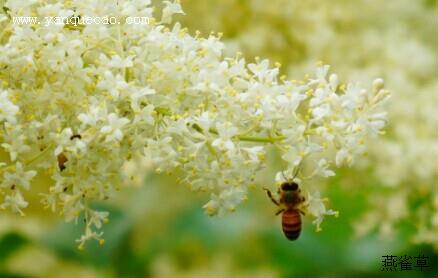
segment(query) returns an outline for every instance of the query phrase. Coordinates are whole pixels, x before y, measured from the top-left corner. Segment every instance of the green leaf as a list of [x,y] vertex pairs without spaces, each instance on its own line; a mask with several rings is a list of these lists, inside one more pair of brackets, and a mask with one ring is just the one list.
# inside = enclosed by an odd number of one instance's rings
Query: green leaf
[[17,233],[13,232],[12,232],[3,236],[0,240],[0,262],[3,262],[23,246],[28,243],[28,240],[23,236]]

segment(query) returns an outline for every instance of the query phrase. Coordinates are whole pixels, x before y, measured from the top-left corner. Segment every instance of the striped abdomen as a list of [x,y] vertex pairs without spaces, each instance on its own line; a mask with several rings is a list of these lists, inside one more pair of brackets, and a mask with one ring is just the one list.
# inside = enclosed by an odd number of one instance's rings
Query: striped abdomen
[[284,211],[282,215],[282,228],[285,235],[289,240],[295,240],[299,237],[301,230],[301,217],[299,211],[294,209],[291,209]]

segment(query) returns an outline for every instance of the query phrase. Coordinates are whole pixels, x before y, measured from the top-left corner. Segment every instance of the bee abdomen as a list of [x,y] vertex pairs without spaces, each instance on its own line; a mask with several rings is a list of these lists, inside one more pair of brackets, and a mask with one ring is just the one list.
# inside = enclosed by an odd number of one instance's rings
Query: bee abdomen
[[299,237],[301,230],[301,218],[300,214],[298,210],[290,209],[292,210],[286,210],[282,215],[282,228],[283,232],[288,239],[291,240],[295,240]]

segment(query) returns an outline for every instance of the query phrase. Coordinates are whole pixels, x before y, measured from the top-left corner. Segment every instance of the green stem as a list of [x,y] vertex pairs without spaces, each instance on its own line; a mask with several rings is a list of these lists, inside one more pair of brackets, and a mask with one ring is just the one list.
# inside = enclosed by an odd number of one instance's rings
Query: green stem
[[[24,162],[24,166],[27,166],[31,164],[45,155],[49,149],[51,149],[52,146],[51,145],[49,146],[41,152],[36,155],[27,161]],[[16,165],[15,164],[11,164],[11,165],[5,167],[1,169],[0,170],[0,174],[9,169],[11,169],[15,168]]]
[[49,146],[44,149],[43,151],[36,155],[32,158],[29,160],[25,162],[26,167],[27,166],[31,164],[45,155],[52,147],[50,144]]
[[[267,137],[253,136],[241,135],[237,135],[234,137],[240,140],[240,141],[253,142],[268,143],[272,143],[285,140],[288,137],[284,136],[279,136],[273,137],[271,136]],[[191,126],[199,132],[203,132],[202,128],[198,125],[195,124]],[[213,128],[209,128],[209,132],[213,134],[218,135],[218,131]]]
[[241,136],[237,135],[236,138],[237,138],[241,141],[253,142],[272,143],[285,140],[288,137],[283,136],[271,137],[265,137],[247,136]]

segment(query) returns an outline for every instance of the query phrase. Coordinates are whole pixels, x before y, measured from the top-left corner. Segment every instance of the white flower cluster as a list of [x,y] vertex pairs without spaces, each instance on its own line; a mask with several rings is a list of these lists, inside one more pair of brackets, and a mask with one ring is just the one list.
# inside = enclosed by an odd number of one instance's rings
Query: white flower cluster
[[252,0],[243,2],[236,0],[227,1],[226,8],[222,8],[223,3],[219,1],[202,2],[195,0],[187,0],[186,7],[194,12],[205,13],[209,8],[218,11],[206,20],[198,16],[184,18],[185,23],[200,28],[221,30],[230,35],[227,41],[229,45],[250,55],[255,54],[275,58],[287,66],[291,75],[303,74],[316,58],[336,62],[336,70],[353,79],[366,80],[371,76],[384,76],[386,84],[396,92],[388,107],[389,128],[387,136],[382,140],[370,142],[368,163],[360,165],[354,174],[360,177],[367,177],[350,184],[351,188],[367,188],[366,198],[371,204],[363,218],[358,219],[356,227],[361,236],[375,229],[382,235],[392,237],[400,223],[411,225],[413,238],[418,242],[425,242],[438,246],[438,156],[438,81],[438,60],[436,28],[438,24],[438,8],[436,1],[414,1],[408,0],[390,1],[368,0],[348,1],[338,0],[326,1],[274,0],[270,1]]
[[[353,163],[355,157],[365,151],[364,144],[367,136],[377,136],[385,123],[385,113],[381,113],[381,106],[389,97],[381,79],[377,79],[370,90],[363,89],[356,84],[342,84],[335,74],[328,74],[329,66],[319,65],[314,76],[301,81],[288,81],[279,75],[279,66],[271,68],[267,59],[248,65],[241,57],[223,58],[223,45],[217,36],[211,35],[207,38],[192,36],[177,23],[170,29],[165,25],[174,13],[182,13],[179,3],[166,1],[162,20],[151,20],[151,25],[97,25],[75,26],[66,25],[34,26],[13,25],[10,20],[0,21],[0,82],[0,141],[3,149],[10,157],[0,165],[0,185],[4,200],[2,206],[20,212],[28,205],[23,196],[23,191],[28,190],[35,176],[48,177],[53,181],[42,194],[44,204],[54,212],[61,212],[67,221],[76,220],[83,214],[86,224],[86,233],[78,241],[81,248],[86,240],[93,238],[103,242],[97,229],[107,220],[108,213],[94,211],[90,206],[91,201],[108,199],[125,184],[140,181],[145,171],[154,170],[158,172],[180,170],[183,174],[181,181],[193,189],[211,192],[211,199],[204,207],[208,214],[213,215],[233,210],[246,197],[249,186],[255,183],[255,174],[266,165],[265,154],[267,145],[276,145],[287,165],[283,172],[289,177],[302,164],[309,174],[297,173],[302,182],[316,175],[326,177],[334,175],[331,166]],[[97,1],[93,0],[51,1],[32,1],[8,0],[3,17],[24,15],[51,16],[58,14],[72,16],[146,16],[153,19],[151,1]],[[335,213],[326,209],[316,192],[307,192],[315,196],[308,205],[318,227],[324,215]]]

